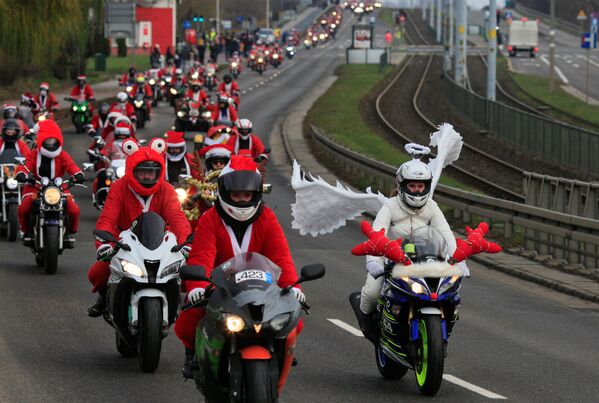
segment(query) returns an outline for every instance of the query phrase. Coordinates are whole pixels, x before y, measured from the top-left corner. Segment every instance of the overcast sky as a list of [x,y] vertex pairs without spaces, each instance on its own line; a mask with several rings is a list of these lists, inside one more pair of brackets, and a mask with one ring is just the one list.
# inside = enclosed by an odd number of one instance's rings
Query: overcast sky
[[[396,8],[415,6],[420,7],[423,1],[427,2],[427,0],[383,0],[382,2],[384,6]],[[489,4],[489,0],[467,0],[469,6],[475,9],[479,9],[484,6]],[[501,8],[505,5],[505,0],[497,0],[497,7]]]

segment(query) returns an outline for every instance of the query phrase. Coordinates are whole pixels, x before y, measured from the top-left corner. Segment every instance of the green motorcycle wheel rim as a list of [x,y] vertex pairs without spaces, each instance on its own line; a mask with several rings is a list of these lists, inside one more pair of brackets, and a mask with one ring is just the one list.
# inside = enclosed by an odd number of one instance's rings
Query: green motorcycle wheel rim
[[420,386],[424,385],[427,376],[428,358],[428,339],[426,325],[425,321],[420,319],[419,324],[419,338],[418,361],[416,367],[416,376],[419,387]]

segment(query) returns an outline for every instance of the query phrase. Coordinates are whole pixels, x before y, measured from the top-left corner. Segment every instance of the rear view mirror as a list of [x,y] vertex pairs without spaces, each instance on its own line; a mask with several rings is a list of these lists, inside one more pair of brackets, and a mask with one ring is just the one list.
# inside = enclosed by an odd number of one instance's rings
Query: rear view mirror
[[93,231],[95,239],[99,242],[112,242],[116,243],[118,241],[117,240],[110,232],[101,230],[95,230]]
[[83,170],[86,171],[93,171],[94,169],[94,164],[92,163],[83,163]]
[[270,194],[272,191],[272,185],[270,184],[263,184],[263,193],[266,194]]
[[309,281],[315,280],[321,278],[325,275],[325,266],[319,263],[315,264],[309,265],[302,267],[301,271],[300,282]]
[[24,165],[26,158],[24,157],[14,157],[14,161],[15,160],[17,161],[19,165]]
[[205,277],[205,271],[204,267],[195,265],[183,265],[180,270],[180,275],[181,279],[191,281],[205,281],[210,282],[210,279]]

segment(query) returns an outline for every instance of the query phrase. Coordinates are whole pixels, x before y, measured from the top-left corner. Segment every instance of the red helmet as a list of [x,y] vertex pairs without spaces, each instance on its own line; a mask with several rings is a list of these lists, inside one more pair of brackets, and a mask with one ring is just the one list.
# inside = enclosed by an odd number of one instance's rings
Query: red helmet
[[132,139],[125,140],[122,145],[123,152],[128,156],[126,160],[126,170],[124,178],[132,189],[140,195],[146,197],[155,193],[160,187],[164,179],[165,166],[163,154],[167,148],[164,139],[154,138],[148,147],[139,147],[138,143]]

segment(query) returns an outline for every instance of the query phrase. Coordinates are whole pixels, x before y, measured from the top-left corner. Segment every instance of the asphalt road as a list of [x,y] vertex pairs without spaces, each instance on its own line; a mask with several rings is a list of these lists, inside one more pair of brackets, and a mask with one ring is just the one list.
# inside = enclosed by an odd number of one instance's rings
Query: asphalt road
[[[94,299],[87,281],[87,269],[94,261],[94,248],[91,232],[97,215],[88,189],[74,192],[83,211],[77,248],[61,255],[59,272],[48,277],[35,264],[31,252],[18,244],[0,243],[0,358],[0,401],[102,401],[154,402],[163,401],[201,401],[192,382],[184,383],[179,373],[183,356],[182,346],[172,332],[164,341],[161,363],[155,374],[141,374],[135,359],[121,358],[115,350],[113,330],[101,320],[86,317],[86,308]],[[461,317],[451,338],[446,366],[446,379],[435,401],[481,401],[491,393],[518,401],[597,401],[599,374],[597,336],[599,332],[599,307],[471,264],[472,277],[463,286]],[[425,399],[419,395],[411,371],[400,381],[385,381],[378,375],[372,349],[367,341],[332,323],[329,319],[337,319],[355,327],[355,321],[347,300],[348,293],[360,288],[364,278],[363,259],[350,256],[348,250],[362,239],[357,224],[353,223],[331,235],[316,238],[302,237],[290,228],[290,205],[294,198],[289,184],[290,170],[281,157],[282,150],[275,146],[267,178],[275,190],[266,200],[278,216],[286,232],[297,267],[320,261],[327,266],[325,279],[305,284],[304,289],[313,308],[298,344],[298,366],[293,369],[282,400],[286,402],[359,402],[418,401]],[[343,49],[350,28],[344,26],[341,39],[325,48],[299,53],[296,60],[259,78],[253,73],[243,72],[239,83],[246,92],[242,97],[241,117],[251,117],[258,132],[267,142],[276,119],[281,118],[299,97],[332,70]],[[161,133],[172,124],[172,108],[159,107],[143,137],[148,138]],[[73,134],[70,127],[65,127],[66,148],[81,164],[89,141],[86,136]]]

